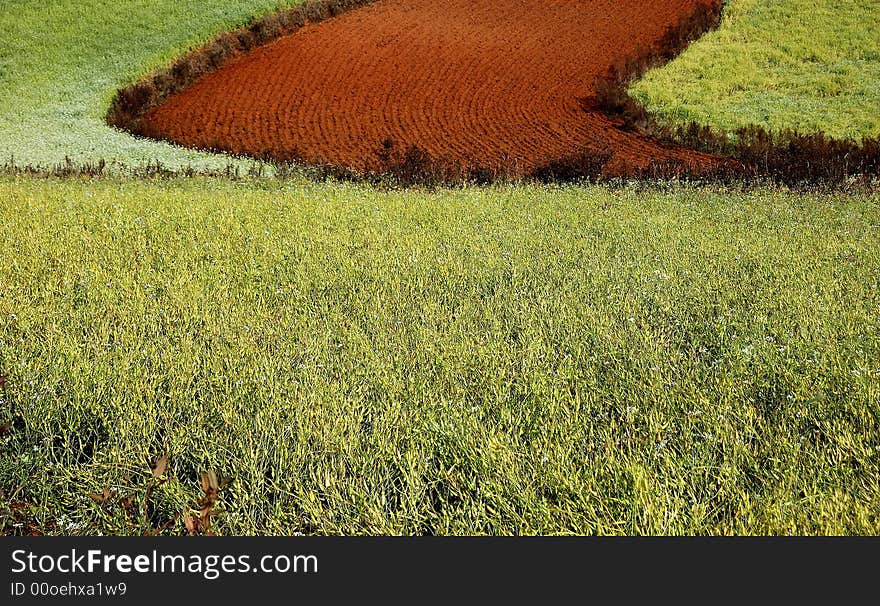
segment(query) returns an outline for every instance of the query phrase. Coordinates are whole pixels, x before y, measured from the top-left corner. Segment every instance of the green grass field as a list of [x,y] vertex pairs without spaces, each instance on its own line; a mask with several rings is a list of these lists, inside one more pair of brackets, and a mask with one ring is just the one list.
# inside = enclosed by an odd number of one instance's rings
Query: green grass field
[[791,129],[807,134],[821,132],[836,138],[858,140],[880,136],[880,4],[875,0],[727,0],[721,28],[705,36],[667,66],[653,71],[631,88],[632,94],[663,122],[674,125],[695,121],[723,132],[732,132],[741,127],[759,125],[771,131]]
[[[386,191],[363,184],[318,183],[304,179],[47,179],[0,175],[0,378],[0,484],[0,533],[139,534],[164,525],[164,533],[184,533],[184,513],[203,495],[199,477],[209,469],[232,482],[221,489],[212,528],[221,534],[358,533],[666,533],[880,533],[880,193],[811,193],[670,185],[608,187],[508,185],[482,188]],[[171,167],[223,168],[229,160],[130,137],[106,127],[102,119],[115,90],[223,30],[287,1],[6,0],[0,13],[0,161],[42,165],[107,159],[130,167],[157,160]],[[817,35],[813,74],[834,73],[849,52],[865,93],[855,93],[850,72],[840,76],[840,96],[805,93],[801,43],[784,42],[801,28],[772,26],[797,2],[752,3],[732,0],[724,28],[648,79],[644,90],[678,90],[690,111],[716,111],[720,125],[751,119],[780,129],[796,118],[844,137],[875,133],[877,72],[864,5],[841,3],[860,18],[862,42],[842,11],[829,35]],[[728,113],[740,96],[719,93],[741,66],[726,53],[740,51],[730,33],[750,23],[772,30],[749,46],[777,44],[770,108]],[[831,2],[802,13],[805,22],[825,27]],[[753,100],[770,90],[759,77],[737,83]],[[150,470],[166,454],[167,469]]]
[[141,532],[141,519],[126,522],[121,507],[96,504],[87,494],[143,495],[150,477],[148,461],[170,452],[169,481],[153,493],[158,521],[196,500],[199,472],[211,467],[234,482],[221,493],[226,512],[216,520],[223,533],[880,533],[880,197],[731,191],[521,187],[390,192],[354,185],[190,180],[163,182],[6,180],[0,181],[0,367],[10,376],[3,415],[20,414],[19,429],[3,439],[0,486],[37,505],[37,519],[64,532]]
[[169,167],[223,168],[230,162],[226,157],[214,157],[147,140],[139,140],[106,126],[104,116],[117,89],[168,63],[189,48],[203,44],[221,32],[244,24],[252,17],[298,2],[279,0],[77,0],[4,0],[0,15],[3,42],[0,46],[0,164],[14,156],[16,163],[49,166],[63,162],[66,156],[80,163],[102,160],[137,165],[158,161]]

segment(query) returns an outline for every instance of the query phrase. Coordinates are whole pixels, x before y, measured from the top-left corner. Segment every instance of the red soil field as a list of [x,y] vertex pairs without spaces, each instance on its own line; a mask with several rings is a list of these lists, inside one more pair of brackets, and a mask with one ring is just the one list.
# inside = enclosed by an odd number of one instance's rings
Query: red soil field
[[628,132],[603,112],[589,109],[596,79],[607,75],[611,67],[658,43],[665,32],[693,11],[701,0],[381,0],[290,34],[232,60],[145,114],[141,133],[191,147],[315,164],[329,164],[359,170],[373,170],[383,141],[390,139],[401,149],[416,145],[437,160],[456,162],[466,167],[505,168],[510,174],[525,175],[542,166],[585,149],[611,154],[605,174],[623,174],[648,167],[652,162],[683,161],[695,171],[718,163],[716,158],[682,148],[664,146],[639,132]]

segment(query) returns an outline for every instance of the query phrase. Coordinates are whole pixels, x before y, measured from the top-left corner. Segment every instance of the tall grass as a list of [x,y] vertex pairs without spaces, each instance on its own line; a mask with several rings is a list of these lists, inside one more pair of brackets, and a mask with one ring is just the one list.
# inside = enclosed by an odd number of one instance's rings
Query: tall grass
[[778,189],[511,187],[381,192],[359,184],[192,179],[148,181],[0,178],[0,374],[8,378],[0,393],[0,513],[3,532],[89,533],[186,532],[185,512],[212,496],[211,530],[225,533],[880,533],[880,203],[877,194],[797,194]]

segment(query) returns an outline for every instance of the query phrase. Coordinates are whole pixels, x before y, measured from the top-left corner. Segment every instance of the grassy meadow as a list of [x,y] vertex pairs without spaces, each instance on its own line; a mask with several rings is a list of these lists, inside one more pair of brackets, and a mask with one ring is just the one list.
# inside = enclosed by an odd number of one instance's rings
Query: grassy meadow
[[675,125],[694,121],[722,132],[732,132],[741,127],[757,125],[772,131],[791,129],[806,134],[821,132],[836,138],[859,141],[863,138],[880,136],[880,4],[875,0],[727,0],[721,28],[707,34],[667,66],[650,72],[631,88],[631,93],[662,121]]
[[[7,503],[29,503],[28,514],[45,533],[145,533],[198,500],[200,472],[210,469],[232,482],[221,490],[214,530],[225,533],[880,533],[880,211],[878,195],[797,194],[779,190],[736,191],[676,186],[669,189],[513,186],[436,191],[384,191],[353,184],[191,179],[160,181],[3,179],[0,188],[0,368],[9,377],[3,398],[0,479]],[[149,464],[167,453],[169,462],[158,487]],[[180,518],[164,531],[182,532]],[[150,510],[139,509],[149,489]]]

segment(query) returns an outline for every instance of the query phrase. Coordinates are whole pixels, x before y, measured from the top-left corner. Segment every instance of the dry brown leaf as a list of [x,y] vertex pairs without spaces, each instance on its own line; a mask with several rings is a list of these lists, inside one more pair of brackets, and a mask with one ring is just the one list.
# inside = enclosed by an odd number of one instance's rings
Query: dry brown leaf
[[190,535],[194,534],[195,528],[195,522],[193,518],[188,513],[184,513],[183,518],[184,524],[187,531]]
[[161,457],[157,460],[156,464],[152,471],[154,478],[160,478],[165,473],[168,463],[168,455],[166,454]]
[[110,497],[110,492],[108,488],[105,488],[102,493],[91,493],[88,495],[91,499],[97,503],[102,504],[108,501]]

